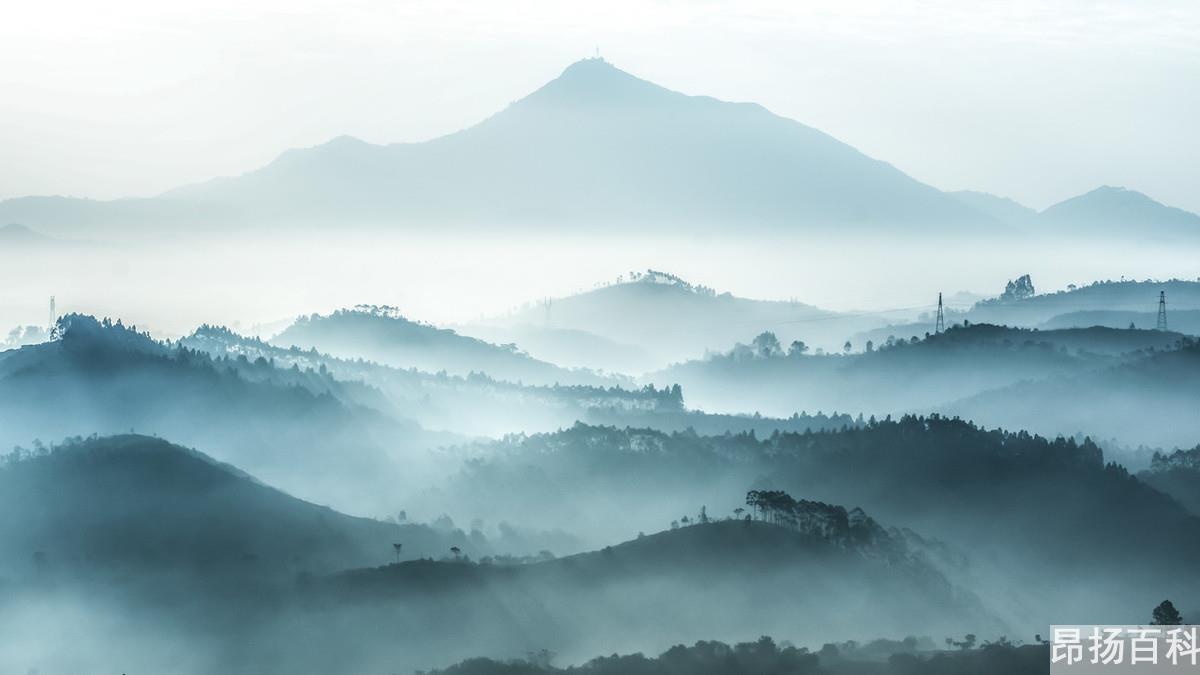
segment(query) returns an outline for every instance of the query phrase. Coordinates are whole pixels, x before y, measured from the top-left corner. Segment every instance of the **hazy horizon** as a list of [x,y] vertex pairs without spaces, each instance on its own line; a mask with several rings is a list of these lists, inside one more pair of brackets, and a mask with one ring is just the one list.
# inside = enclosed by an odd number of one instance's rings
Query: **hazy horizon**
[[1195,189],[1200,133],[1200,5],[1187,2],[837,2],[620,0],[610,3],[334,0],[48,2],[9,9],[0,25],[0,470],[0,673],[560,675],[910,675],[914,673],[1047,674],[1058,626],[1169,626],[1200,622],[1200,255],[1200,194]]
[[101,199],[154,195],[171,188],[260,168],[285,151],[348,134],[377,144],[431,139],[476,124],[599,49],[616,66],[672,89],[734,101],[751,101],[827,133],[942,190],[984,190],[1038,209],[1104,185],[1122,185],[1177,207],[1200,212],[1191,165],[1200,137],[1187,112],[1197,108],[1197,89],[1173,85],[1200,77],[1200,10],[1190,3],[1025,3],[993,6],[929,3],[900,9],[881,3],[737,6],[713,2],[699,9],[668,4],[638,5],[636,26],[629,26],[633,5],[579,10],[535,3],[518,12],[483,5],[359,4],[347,11],[325,4],[159,6],[128,0],[98,10],[84,3],[54,3],[12,11],[0,31],[0,84],[9,92],[0,112],[0,154],[10,159],[0,169],[0,198],[58,194]]

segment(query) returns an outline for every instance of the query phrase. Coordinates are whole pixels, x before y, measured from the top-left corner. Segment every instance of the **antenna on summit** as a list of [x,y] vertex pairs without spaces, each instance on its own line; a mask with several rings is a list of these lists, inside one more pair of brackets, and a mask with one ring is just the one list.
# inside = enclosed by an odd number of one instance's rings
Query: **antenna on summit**
[[942,293],[939,291],[936,317],[935,330],[935,334],[940,334],[945,331],[944,322],[943,304],[942,297]]

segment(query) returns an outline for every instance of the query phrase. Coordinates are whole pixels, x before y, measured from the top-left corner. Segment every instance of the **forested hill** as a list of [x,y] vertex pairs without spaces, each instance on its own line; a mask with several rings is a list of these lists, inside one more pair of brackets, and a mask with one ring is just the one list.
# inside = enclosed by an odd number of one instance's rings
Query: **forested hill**
[[[841,515],[841,525],[805,529],[741,520],[701,523],[651,535],[575,556],[514,566],[474,560],[418,561],[342,573],[313,587],[320,606],[365,605],[392,621],[418,610],[435,626],[457,614],[462,622],[459,643],[446,651],[467,654],[492,644],[509,650],[528,644],[528,635],[540,636],[542,647],[563,654],[587,653],[613,641],[654,646],[697,631],[773,631],[787,627],[821,637],[852,629],[851,615],[861,630],[893,632],[916,629],[933,632],[953,630],[957,622],[999,627],[970,593],[952,586],[928,561],[866,518],[827,504],[807,505],[814,517]],[[607,607],[625,618],[616,623],[591,608]],[[874,610],[856,615],[847,608],[869,605]],[[822,609],[837,605],[848,611],[832,614]],[[471,613],[456,610],[469,604]],[[784,600],[779,590],[791,589]]]
[[249,575],[290,581],[297,572],[323,573],[356,566],[379,564],[393,556],[392,542],[404,542],[404,555],[413,558],[440,553],[467,538],[416,525],[398,525],[349,516],[291,497],[201,453],[148,436],[124,435],[70,441],[57,447],[14,451],[0,462],[0,560],[0,576],[40,575],[64,581],[98,575],[128,574]]
[[1025,428],[1047,434],[1071,434],[1082,431],[1098,438],[1115,439],[1127,445],[1142,444],[1166,448],[1191,447],[1200,436],[1200,386],[1200,343],[1186,337],[1177,349],[1150,353],[1140,358],[1108,367],[1064,377],[1022,382],[967,398],[944,407],[944,412],[973,418],[983,423]]
[[840,354],[815,354],[802,343],[785,344],[772,333],[762,333],[747,344],[738,344],[727,352],[680,364],[646,377],[646,382],[679,382],[692,405],[707,409],[783,415],[795,411],[845,411],[879,415],[931,411],[960,399],[1027,380],[1043,380],[1081,373],[1144,357],[1150,350],[1175,349],[1183,336],[1159,331],[1097,328],[1045,331],[981,324],[959,325],[937,335],[852,346],[852,351]]
[[[638,522],[679,520],[679,503],[706,504],[710,514],[721,515],[743,505],[738,501],[716,501],[712,495],[729,494],[739,482],[781,489],[819,501],[858,505],[884,523],[904,524],[970,553],[976,574],[1031,575],[1027,587],[1009,592],[1014,615],[1026,618],[1056,613],[1037,593],[1069,594],[1089,583],[1114,583],[1131,566],[1154,571],[1137,583],[1122,581],[1111,594],[1070,605],[1081,615],[1088,611],[1116,618],[1115,609],[1146,602],[1142,594],[1170,596],[1172,591],[1198,605],[1200,598],[1176,577],[1200,554],[1200,521],[1172,500],[1115,465],[1105,464],[1100,449],[1091,442],[982,429],[964,421],[935,417],[877,421],[839,431],[776,434],[762,440],[750,435],[707,436],[579,425],[555,434],[516,437],[490,445],[486,454],[443,489],[464,508],[546,524],[574,521],[599,532],[617,532]],[[1053,589],[1035,580],[1071,577]]]
[[367,503],[361,498],[369,485],[381,496],[394,486],[398,471],[389,455],[399,450],[417,450],[450,441],[454,436],[428,433],[413,423],[349,401],[380,394],[360,386],[337,382],[325,374],[224,359],[215,360],[203,353],[160,343],[128,326],[71,314],[59,320],[58,339],[0,354],[0,445],[26,445],[34,439],[52,440],[66,436],[129,432],[152,433],[203,449],[223,461],[233,463],[277,486],[315,500],[366,513],[390,512],[392,504]]
[[535,385],[499,380],[482,373],[455,376],[446,372],[431,373],[413,368],[399,368],[361,359],[338,358],[314,349],[282,348],[255,338],[245,338],[223,327],[202,326],[179,343],[219,358],[228,358],[238,363],[266,363],[303,372],[333,376],[342,388],[363,389],[347,383],[361,383],[383,395],[374,405],[417,420],[424,428],[452,430],[464,434],[497,436],[524,430],[550,430],[596,415],[617,418],[685,414],[680,387],[629,387],[576,384]]
[[247,338],[222,327],[203,326],[178,342],[182,346],[204,352],[226,364],[234,364],[243,375],[282,372],[323,383],[334,396],[354,395],[348,400],[411,417],[425,428],[453,430],[465,434],[496,436],[523,431],[551,430],[566,427],[580,420],[600,424],[643,426],[667,430],[694,428],[705,434],[754,430],[768,435],[773,431],[837,428],[855,422],[846,415],[793,415],[786,418],[712,414],[685,408],[682,388],[675,386],[629,388],[618,386],[580,385],[531,385],[497,380],[481,373],[462,376],[391,367],[360,359],[341,359],[312,349],[281,348],[256,338]]
[[473,373],[484,373],[496,379],[535,384],[616,384],[620,381],[583,370],[568,370],[533,358],[518,350],[516,345],[500,346],[458,334],[454,331],[412,321],[400,315],[393,307],[363,307],[335,312],[327,316],[313,315],[302,317],[270,342],[281,347],[297,346],[303,349],[314,347],[320,351],[344,358],[361,358],[401,368],[415,368],[429,372],[445,371],[463,376]]

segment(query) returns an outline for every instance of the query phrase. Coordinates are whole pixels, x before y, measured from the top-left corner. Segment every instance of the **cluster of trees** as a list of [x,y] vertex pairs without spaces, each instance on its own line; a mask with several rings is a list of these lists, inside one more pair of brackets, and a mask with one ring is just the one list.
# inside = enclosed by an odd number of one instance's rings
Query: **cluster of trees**
[[5,340],[0,341],[0,351],[11,349],[15,349],[27,345],[40,343],[46,341],[49,337],[48,330],[39,326],[28,325],[24,326],[17,326],[10,330]]
[[745,503],[752,510],[748,518],[756,517],[763,521],[791,528],[803,533],[831,540],[842,540],[859,533],[879,530],[879,526],[859,508],[848,511],[844,507],[820,502],[794,498],[784,491],[776,490],[750,490],[746,496]]
[[1195,447],[1187,450],[1176,449],[1173,453],[1167,454],[1160,451],[1155,451],[1151,459],[1151,471],[1160,472],[1165,472],[1177,469],[1200,471],[1200,444]]
[[[775,333],[768,331],[764,331],[755,337],[749,345],[737,343],[725,356],[734,360],[761,359],[768,359],[784,357],[797,357],[808,353],[810,349],[808,345],[801,340],[795,340],[785,349]],[[817,352],[823,354],[823,349]]]
[[[716,295],[715,289],[701,285],[694,285],[673,274],[649,269],[645,273],[634,271],[630,272],[628,278],[629,282],[653,283],[676,286],[697,294],[712,297]],[[616,284],[625,283],[625,276],[617,276]]]
[[1035,288],[1028,273],[1019,277],[1015,280],[1008,281],[1004,292],[998,297],[1002,301],[1016,301],[1031,297],[1036,294]]
[[675,645],[657,657],[648,657],[640,653],[599,657],[578,666],[559,668],[550,665],[553,655],[545,651],[534,653],[524,660],[500,661],[484,658],[470,659],[445,669],[418,675],[547,675],[561,673],[580,675],[744,675],[748,673],[769,673],[773,675],[804,675],[835,672],[845,675],[1011,675],[1015,673],[1046,672],[1049,661],[1049,646],[1044,644],[1019,645],[1004,639],[949,651],[916,651],[917,640],[913,639],[881,645],[895,650],[877,654],[871,650],[862,651],[850,642],[840,647],[829,644],[816,653],[765,636],[756,641],[730,645],[716,641],[700,641],[691,646]]

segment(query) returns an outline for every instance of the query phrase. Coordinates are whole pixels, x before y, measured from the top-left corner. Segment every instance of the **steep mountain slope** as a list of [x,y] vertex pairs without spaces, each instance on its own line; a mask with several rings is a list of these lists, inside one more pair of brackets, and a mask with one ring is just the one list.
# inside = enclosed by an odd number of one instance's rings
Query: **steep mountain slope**
[[569,370],[535,359],[517,350],[515,346],[507,347],[460,335],[453,331],[411,321],[398,314],[394,308],[358,307],[352,310],[340,310],[327,316],[314,315],[302,317],[270,341],[281,347],[316,348],[320,351],[344,358],[362,358],[400,368],[415,368],[428,372],[445,371],[462,377],[471,373],[484,373],[496,379],[537,384],[617,384],[617,380],[585,370]]
[[38,574],[67,578],[106,573],[221,575],[233,573],[287,579],[298,572],[324,573],[350,567],[383,563],[394,555],[391,544],[402,541],[407,558],[440,554],[450,546],[467,542],[463,535],[442,534],[424,526],[392,524],[349,516],[291,497],[200,453],[148,436],[124,435],[75,441],[48,451],[11,456],[0,467],[0,537],[5,543],[0,552],[0,576]]
[[950,194],[974,210],[987,215],[1005,224],[1026,229],[1035,226],[1038,212],[1011,199],[984,192],[972,191],[958,191]]
[[981,232],[1003,227],[957,200],[817,130],[770,113],[761,106],[680,94],[634,77],[601,60],[591,59],[572,64],[555,80],[474,127],[427,142],[376,146],[346,136],[313,148],[289,151],[258,171],[175,190],[158,199],[107,203],[65,202],[61,199],[13,200],[0,204],[0,220],[18,218],[34,226],[120,220],[171,223],[177,218],[192,224],[224,220],[237,223],[402,224],[422,230],[445,223],[585,228],[592,225],[663,228],[739,225],[832,232],[831,224],[877,230],[901,227],[912,232]]
[[1042,226],[1056,233],[1097,235],[1116,234],[1132,238],[1145,238],[1172,241],[1181,236],[1190,237],[1200,236],[1200,215],[1177,208],[1164,205],[1139,192],[1120,187],[1103,186],[1092,191],[1051,206],[1037,216]]

